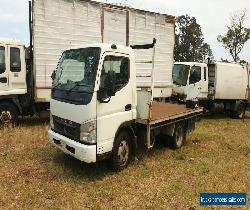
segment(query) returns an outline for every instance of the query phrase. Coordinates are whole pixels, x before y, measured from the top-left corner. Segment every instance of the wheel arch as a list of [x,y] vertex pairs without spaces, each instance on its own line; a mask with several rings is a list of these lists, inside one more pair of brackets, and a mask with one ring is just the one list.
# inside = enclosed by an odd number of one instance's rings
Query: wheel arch
[[134,120],[130,120],[132,121],[128,121],[121,124],[117,130],[115,136],[115,140],[116,138],[120,133],[120,132],[124,131],[128,132],[129,136],[130,134],[131,139],[129,140],[131,140],[132,152],[134,156],[136,154],[137,144],[137,135],[136,137],[135,132],[133,128]]
[[17,111],[19,115],[22,114],[22,109],[18,99],[16,98],[0,98],[0,105],[6,103],[13,105]]

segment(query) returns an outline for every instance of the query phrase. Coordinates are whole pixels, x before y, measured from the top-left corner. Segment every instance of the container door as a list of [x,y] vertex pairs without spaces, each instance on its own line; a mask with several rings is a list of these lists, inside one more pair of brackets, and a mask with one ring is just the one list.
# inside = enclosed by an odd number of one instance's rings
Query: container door
[[108,43],[113,44],[111,43],[127,46],[129,45],[129,12],[124,10],[112,8],[103,8],[102,21],[102,40],[104,43]]
[[4,91],[8,90],[9,87],[8,83],[9,85],[9,69],[7,59],[8,61],[7,47],[2,45],[0,45],[0,91]]

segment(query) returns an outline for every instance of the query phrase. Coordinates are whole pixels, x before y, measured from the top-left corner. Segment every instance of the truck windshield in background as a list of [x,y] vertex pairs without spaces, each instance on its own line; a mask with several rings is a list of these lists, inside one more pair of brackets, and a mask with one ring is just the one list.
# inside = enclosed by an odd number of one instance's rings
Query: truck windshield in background
[[93,48],[87,48],[75,49],[69,50],[64,52],[61,58],[57,67],[56,76],[53,86],[52,91],[52,98],[69,103],[86,105],[90,102],[94,91],[97,71],[100,57],[101,49],[92,47]]
[[188,78],[190,67],[189,65],[177,64],[174,65],[173,74],[173,80],[174,84],[182,86],[186,86],[187,84]]
[[0,73],[4,73],[6,68],[5,59],[5,48],[1,46],[0,47]]

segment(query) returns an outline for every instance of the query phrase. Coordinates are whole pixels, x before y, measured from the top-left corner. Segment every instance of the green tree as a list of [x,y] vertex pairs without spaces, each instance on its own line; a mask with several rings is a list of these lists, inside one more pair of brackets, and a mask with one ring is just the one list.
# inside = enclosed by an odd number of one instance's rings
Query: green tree
[[231,25],[227,27],[228,29],[226,35],[219,35],[217,39],[222,45],[225,49],[227,49],[235,62],[241,61],[240,60],[239,55],[247,41],[250,39],[250,29],[245,27],[244,28],[244,24],[246,16],[246,10],[245,10],[241,12],[236,12],[235,14],[231,16]]
[[210,45],[204,42],[204,38],[203,34],[201,30],[201,26],[197,23],[196,19],[187,15],[183,15],[178,17],[177,16],[176,25],[176,38],[175,36],[176,41],[174,54],[175,58],[175,61],[193,61],[200,62],[204,60],[208,57],[213,58],[212,49],[211,51]]

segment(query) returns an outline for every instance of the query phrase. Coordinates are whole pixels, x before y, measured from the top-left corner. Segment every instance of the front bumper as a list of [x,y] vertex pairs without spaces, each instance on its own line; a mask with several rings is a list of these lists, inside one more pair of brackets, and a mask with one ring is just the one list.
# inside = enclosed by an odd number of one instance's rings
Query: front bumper
[[50,129],[48,132],[49,140],[50,142],[65,153],[66,153],[76,158],[77,159],[86,163],[95,163],[97,159],[96,156],[96,145],[85,145],[74,141],[55,132]]

